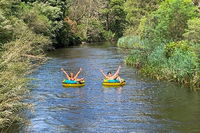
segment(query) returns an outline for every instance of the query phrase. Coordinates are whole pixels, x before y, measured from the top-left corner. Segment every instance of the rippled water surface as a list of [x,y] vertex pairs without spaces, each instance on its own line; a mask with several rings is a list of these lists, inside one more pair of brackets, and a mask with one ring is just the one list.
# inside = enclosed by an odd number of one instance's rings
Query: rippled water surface
[[[40,67],[31,77],[36,79],[33,83],[36,87],[33,88],[31,92],[31,98],[27,101],[35,105],[34,111],[29,116],[30,124],[25,127],[21,132],[42,133],[65,133],[69,132],[82,133],[145,133],[166,132],[179,133],[183,132],[200,133],[200,94],[174,84],[160,82],[139,76],[134,69],[123,64],[124,54],[114,46],[100,45],[86,45],[72,48],[60,49],[50,53],[48,56],[52,58],[45,64]],[[101,84],[103,78],[98,69],[101,68],[106,71],[115,70],[119,64],[122,64],[121,77],[127,80],[127,85],[123,87],[105,88]],[[65,78],[63,73],[60,70],[61,66],[70,72],[77,72],[81,66],[84,70],[80,77],[86,77],[86,86],[79,88],[63,88],[61,82]]]

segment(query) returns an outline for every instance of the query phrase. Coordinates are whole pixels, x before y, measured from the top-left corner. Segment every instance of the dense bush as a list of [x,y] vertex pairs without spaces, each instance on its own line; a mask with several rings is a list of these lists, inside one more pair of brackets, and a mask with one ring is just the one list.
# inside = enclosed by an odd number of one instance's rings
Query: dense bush
[[165,52],[168,52],[169,48],[164,46],[158,47],[153,51],[147,59],[146,65],[147,67],[142,68],[142,71],[145,73],[157,78],[158,79],[167,79],[171,81],[177,81],[181,83],[188,84],[192,84],[193,82],[193,80],[196,75],[195,75],[199,68],[197,67],[199,66],[198,59],[196,55],[192,50],[188,49],[187,50],[180,47],[179,48],[179,43],[181,42],[177,42],[178,45],[175,45],[178,47],[174,47],[170,50],[172,50],[169,57],[168,54]]
[[118,47],[127,48],[141,48],[145,46],[145,41],[144,40],[140,40],[142,39],[138,36],[128,36],[120,38],[119,38],[117,43]]
[[22,120],[21,115],[19,115],[26,105],[20,101],[24,98],[24,94],[28,93],[27,84],[29,80],[24,77],[29,73],[30,73],[31,68],[43,61],[44,61],[43,52],[44,48],[48,46],[51,42],[48,38],[41,35],[36,34],[28,28],[28,26],[22,21],[16,18],[14,18],[10,21],[16,21],[13,25],[14,31],[13,35],[15,36],[15,39],[9,42],[4,44],[1,48],[2,50],[0,53],[1,57],[0,58],[0,87],[0,113],[0,128],[7,126],[12,123],[15,122],[20,121]]
[[145,24],[143,32],[140,34],[145,38],[149,38],[155,42],[161,42],[178,41],[183,39],[183,33],[185,33],[185,29],[187,28],[187,24],[188,20],[194,17],[198,16],[197,11],[196,13],[197,7],[196,8],[191,0],[165,0],[165,1],[161,3],[160,7],[156,11],[152,12],[149,16],[147,16],[146,24]]
[[147,54],[148,56],[147,51],[139,49],[134,49],[136,50],[132,50],[130,55],[128,55],[125,59],[125,63],[129,65],[131,65],[139,69],[143,67],[145,64],[146,59],[147,61]]
[[33,7],[30,6],[25,4],[20,4],[24,6],[21,6],[22,10],[21,9],[20,19],[21,17],[23,21],[27,24],[29,28],[33,30],[34,32],[38,34],[42,34],[46,36],[53,36],[51,32],[52,27],[51,24],[51,23],[47,17],[48,16],[46,16],[42,14],[41,13],[35,6]]
[[0,9],[0,45],[6,42],[11,40],[12,38],[13,28],[11,24],[10,20],[5,17],[5,13]]
[[[44,55],[44,51],[50,46],[52,42],[46,31],[44,31],[44,26],[48,26],[47,22],[48,20],[45,16],[34,10],[35,8],[18,1],[7,0],[9,1],[0,1],[0,7],[1,5],[0,14],[0,50],[0,111],[0,128],[6,127],[15,122],[22,122],[22,116],[20,115],[25,106],[26,107],[28,106],[21,102],[24,98],[26,93],[28,93],[28,87],[27,87],[29,79],[26,78],[26,75],[31,72],[31,69],[45,60]],[[31,8],[30,12],[26,11]]]
[[176,52],[177,49],[184,51],[185,51],[185,52],[190,50],[190,45],[189,47],[188,42],[184,41],[181,41],[177,42],[171,42],[165,45],[165,56],[168,58],[172,56],[173,56],[174,52]]
[[[166,79],[170,81],[175,81],[192,86],[199,87],[200,83],[200,76],[198,72],[199,70],[199,59],[192,45],[188,44],[190,43],[186,41],[180,41],[178,42],[171,42],[166,44],[162,44],[158,46],[153,49],[149,48],[150,44],[149,46],[147,42],[142,48],[135,47],[131,47],[131,50],[132,49],[130,53],[125,59],[126,64],[128,64],[134,66],[139,69],[142,73],[157,79]],[[127,48],[129,45],[128,43],[127,46],[122,48]],[[122,43],[125,44],[127,43]]]
[[141,22],[141,19],[145,16],[149,15],[150,13],[154,11],[159,7],[159,3],[164,0],[126,0],[126,2],[124,4],[124,10],[126,14],[126,18],[127,24],[125,29],[124,34],[128,36],[133,35],[138,35],[138,28]]
[[199,44],[200,42],[200,19],[198,18],[194,18],[189,20],[188,21],[188,28],[187,28],[185,33],[183,35],[185,39],[193,43],[195,43]]
[[200,19],[198,18],[194,18],[189,20],[188,21],[188,29],[186,29],[186,31],[183,35],[185,40],[187,40],[195,51],[195,52],[200,58]]
[[35,0],[31,1],[27,0],[28,3],[21,3],[20,6],[21,11],[19,17],[24,20],[31,29],[38,34],[42,34],[42,35],[50,37],[53,43],[53,46],[57,48],[62,47],[66,47],[70,45],[79,44],[80,42],[80,37],[77,36],[72,30],[72,28],[68,22],[66,22],[67,14],[68,6],[69,2],[65,1],[54,1],[56,0],[48,1]]
[[86,33],[87,37],[87,41],[91,42],[95,42],[102,41],[103,37],[103,34],[104,30],[102,24],[101,25],[100,21],[96,20],[92,18],[90,20],[89,18],[88,25],[90,26],[86,26],[87,30],[87,35]]
[[[127,36],[123,37],[118,40],[118,46],[124,48],[128,48],[132,51],[129,56],[126,57],[126,63],[133,65],[138,68],[140,68],[140,71],[147,75],[151,76],[158,79],[166,79],[170,81],[176,81],[180,83],[186,84],[191,86],[200,87],[199,59],[200,55],[199,42],[199,32],[200,21],[198,17],[197,19],[198,14],[197,9],[192,0],[165,0],[159,4],[159,1],[155,1],[160,5],[148,12],[147,11],[146,7],[139,6],[136,8],[131,8],[127,6],[125,9],[127,13],[127,19],[129,23],[133,22],[132,25],[136,25],[135,27],[130,25],[127,26],[125,34],[133,33],[138,36]],[[137,5],[136,1],[128,1],[126,2],[131,4],[129,5]],[[142,16],[140,12],[144,12]]]

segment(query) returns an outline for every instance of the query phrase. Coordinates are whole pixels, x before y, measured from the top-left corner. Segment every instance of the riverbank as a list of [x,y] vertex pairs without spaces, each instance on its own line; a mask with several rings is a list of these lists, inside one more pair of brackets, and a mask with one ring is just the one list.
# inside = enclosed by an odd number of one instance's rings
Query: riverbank
[[28,84],[30,80],[27,76],[29,74],[33,71],[33,69],[46,60],[45,55],[45,51],[52,45],[53,41],[50,36],[46,34],[48,31],[47,27],[50,28],[46,23],[48,19],[38,11],[33,14],[31,12],[35,11],[36,5],[27,4],[23,2],[19,1],[9,1],[7,2],[0,2],[0,56],[0,129],[6,128],[14,123],[18,123],[24,122],[23,113],[22,115],[23,110],[29,107],[29,105],[24,103],[23,101],[27,96],[31,88]]
[[123,48],[121,49],[127,48],[130,50],[129,54],[125,59],[126,64],[131,65],[135,67],[143,74],[150,77],[154,78],[158,80],[166,80],[179,83],[188,86],[192,88],[199,89],[200,86],[199,59],[196,52],[195,51],[195,47],[190,45],[187,41],[172,42],[165,44],[155,45],[143,40],[138,37],[134,36],[132,36],[127,37],[123,37],[119,39],[118,43],[118,47]]
[[[0,100],[0,128],[4,128],[16,122],[22,122],[24,121],[21,114],[24,109],[28,107],[28,104],[26,104],[22,102],[29,92],[30,88],[28,85],[30,79],[27,78],[27,75],[31,73],[33,69],[34,68],[46,60],[45,55],[44,57],[43,49],[42,47],[46,45],[46,46],[50,44],[49,40],[47,39],[32,33],[31,31],[26,31],[26,34],[21,35],[20,38],[5,44],[4,45],[1,50],[0,65]],[[23,32],[25,31],[20,31]]]

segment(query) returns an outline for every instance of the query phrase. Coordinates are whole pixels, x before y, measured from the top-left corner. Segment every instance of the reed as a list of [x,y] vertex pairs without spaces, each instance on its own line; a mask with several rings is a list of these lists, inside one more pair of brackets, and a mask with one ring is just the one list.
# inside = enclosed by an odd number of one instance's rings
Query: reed
[[1,47],[0,58],[0,128],[8,127],[11,124],[17,122],[23,122],[23,118],[21,114],[21,113],[28,105],[22,102],[22,100],[26,97],[29,92],[28,85],[30,79],[27,78],[27,74],[28,74],[32,71],[33,67],[45,61],[44,53],[43,51],[43,47],[48,45],[52,42],[47,38],[43,36],[39,35],[36,34],[29,30],[28,30],[26,26],[25,27],[21,26],[21,34],[18,34],[17,38],[14,40],[5,44]]
[[[131,49],[131,51],[127,57],[125,59],[126,64],[131,65],[139,69],[140,72],[150,77],[160,80],[164,79],[169,81],[178,82],[178,83],[186,85],[192,88],[199,88],[200,86],[200,76],[199,69],[200,71],[199,57],[192,46],[187,42],[186,41],[172,42],[164,44],[156,45],[152,49],[152,44],[143,44],[143,49],[134,47],[130,48],[128,43],[124,43],[124,42],[132,42],[132,38],[131,41],[128,41],[130,40],[124,41],[123,39],[129,39],[129,37],[124,37],[119,46],[121,47],[123,43],[123,45],[122,49],[123,48],[127,48]],[[125,46],[124,45],[127,45],[127,47]]]

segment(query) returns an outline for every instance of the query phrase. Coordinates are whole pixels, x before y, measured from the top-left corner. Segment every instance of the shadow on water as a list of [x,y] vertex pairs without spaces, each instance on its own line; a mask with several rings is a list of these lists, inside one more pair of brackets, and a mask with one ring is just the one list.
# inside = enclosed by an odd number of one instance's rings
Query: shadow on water
[[[169,132],[178,133],[183,132],[187,133],[190,132],[195,133],[200,132],[200,97],[199,93],[192,92],[188,89],[184,88],[172,83],[155,81],[144,77],[139,76],[133,68],[123,65],[123,58],[124,56],[116,47],[108,45],[96,45],[85,45],[77,47],[56,50],[47,55],[52,58],[47,63],[43,65],[35,72],[30,77],[39,79],[31,83],[37,85],[31,92],[32,98],[26,101],[35,105],[34,112],[29,115],[30,124],[24,127],[20,132],[28,132],[35,133],[44,132],[48,133],[83,132],[127,133],[132,132],[146,133],[153,132]],[[127,85],[120,87],[103,87],[101,83],[103,79],[101,73],[97,70],[100,68],[106,71],[115,70],[119,64],[122,64],[121,77],[127,80]],[[86,86],[79,88],[63,88],[61,83],[64,77],[64,76],[60,71],[61,66],[62,67],[69,71],[77,72],[81,66],[84,71],[80,77],[86,77]]]

